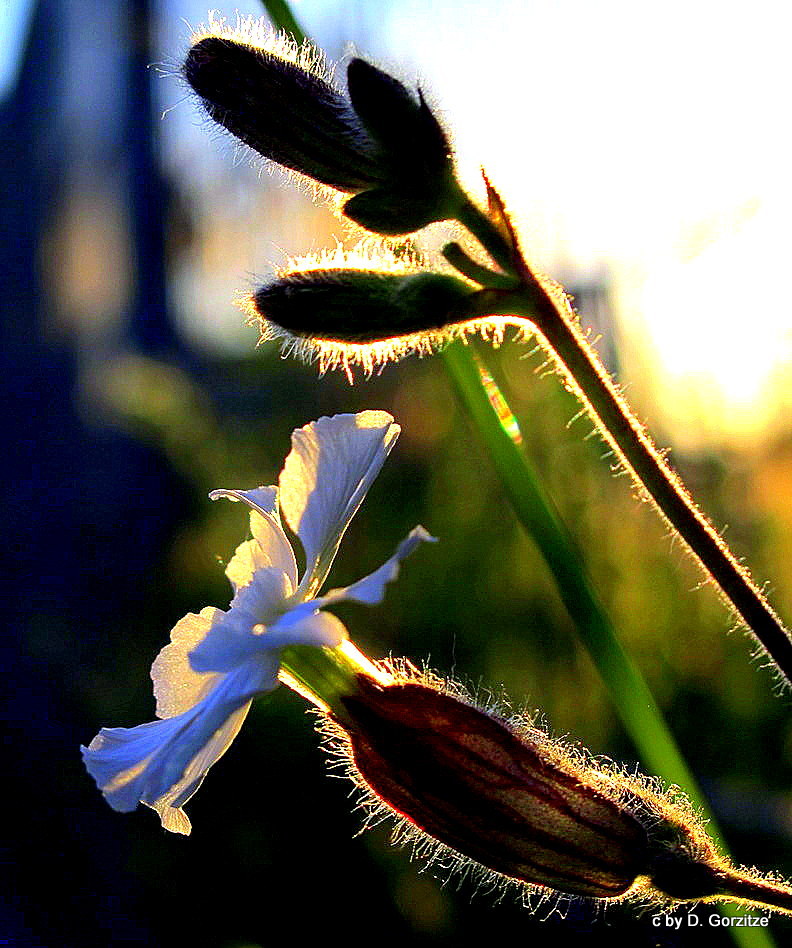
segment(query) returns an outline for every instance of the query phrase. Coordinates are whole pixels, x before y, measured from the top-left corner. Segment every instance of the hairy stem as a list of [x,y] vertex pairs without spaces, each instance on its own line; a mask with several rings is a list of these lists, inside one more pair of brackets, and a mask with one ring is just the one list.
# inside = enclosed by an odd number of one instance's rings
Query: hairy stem
[[665,519],[681,537],[766,651],[788,683],[792,680],[792,640],[764,595],[709,521],[697,506],[680,480],[634,415],[571,314],[565,313],[552,296],[539,286],[513,294],[514,308],[533,322],[573,388],[636,483],[653,501]]
[[787,885],[767,879],[757,879],[745,876],[736,872],[726,874],[725,878],[720,880],[719,897],[734,899],[773,909],[788,915],[792,915],[792,889]]
[[[726,600],[736,611],[775,665],[787,685],[792,681],[792,639],[765,596],[716,530],[694,502],[683,484],[633,413],[586,337],[560,288],[548,287],[534,275],[520,254],[513,234],[512,260],[509,269],[517,272],[522,284],[517,290],[495,290],[497,312],[524,318],[537,330],[539,338],[598,427],[601,433],[643,494],[652,500],[666,521],[684,541]],[[477,216],[487,221],[488,227],[479,224],[473,232],[495,259],[502,253],[502,237],[479,209],[471,205],[466,217]]]

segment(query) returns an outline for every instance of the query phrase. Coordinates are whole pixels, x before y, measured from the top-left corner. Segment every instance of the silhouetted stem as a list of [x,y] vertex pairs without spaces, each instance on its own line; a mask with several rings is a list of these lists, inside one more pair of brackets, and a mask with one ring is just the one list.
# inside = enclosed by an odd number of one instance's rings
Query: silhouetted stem
[[457,219],[475,236],[497,264],[507,272],[513,272],[513,252],[506,240],[494,224],[464,195],[459,207]]
[[[642,492],[653,501],[664,518],[684,541],[727,601],[731,604],[775,664],[787,684],[792,683],[792,639],[766,598],[716,530],[696,505],[684,486],[633,413],[587,339],[561,290],[547,287],[535,276],[521,256],[514,237],[511,261],[507,268],[521,279],[522,286],[515,291],[493,290],[498,313],[523,317],[537,330],[540,339],[597,425],[601,433]],[[504,242],[501,234],[480,210],[470,204],[463,220],[497,262],[501,263]],[[477,217],[485,221],[486,225],[479,222],[474,230],[471,223]]]
[[537,285],[512,295],[516,311],[533,322],[562,369],[571,386],[597,422],[601,431],[635,481],[654,502],[663,516],[682,538],[767,652],[788,683],[792,680],[792,640],[768,601],[718,533],[693,501],[680,479],[657,449],[647,432],[633,414],[577,323],[541,286]]

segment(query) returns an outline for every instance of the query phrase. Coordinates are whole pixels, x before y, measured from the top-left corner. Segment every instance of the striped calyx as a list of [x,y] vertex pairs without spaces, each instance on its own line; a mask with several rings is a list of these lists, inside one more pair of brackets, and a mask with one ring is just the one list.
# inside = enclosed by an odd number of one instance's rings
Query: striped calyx
[[502,720],[456,698],[413,681],[384,687],[362,680],[359,694],[344,700],[348,718],[341,724],[349,736],[354,766],[367,786],[392,810],[441,843],[488,868],[513,879],[571,894],[609,899],[623,897],[640,878],[649,874],[650,846],[647,831],[640,820],[596,779],[587,780],[584,768],[572,760],[558,760],[543,740],[535,743]]

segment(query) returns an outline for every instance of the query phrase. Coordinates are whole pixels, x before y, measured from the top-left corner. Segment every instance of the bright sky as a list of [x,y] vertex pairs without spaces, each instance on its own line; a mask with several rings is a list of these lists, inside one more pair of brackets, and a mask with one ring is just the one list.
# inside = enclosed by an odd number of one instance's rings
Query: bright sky
[[504,0],[485,4],[474,0],[433,0],[431,29],[420,27],[427,5],[417,0],[398,0],[391,15],[391,43],[419,63],[458,132],[459,156],[471,174],[483,163],[523,223],[532,255],[552,271],[570,263],[585,270],[606,262],[612,272],[625,330],[645,332],[661,363],[665,382],[660,393],[677,419],[716,388],[719,420],[745,433],[763,419],[762,390],[780,363],[792,368],[792,296],[785,291],[790,252],[792,139],[788,132],[788,98],[792,76],[785,6],[774,1],[743,5],[708,2],[648,4],[610,0]]
[[[701,0],[650,5],[629,0],[346,0],[294,0],[293,8],[307,31],[336,54],[345,40],[385,64],[397,65],[405,79],[419,77],[455,132],[459,162],[469,182],[478,187],[478,168],[483,164],[521,224],[530,257],[556,275],[609,269],[625,337],[645,339],[662,369],[656,394],[674,423],[693,423],[690,407],[711,406],[711,428],[727,425],[738,433],[751,433],[769,409],[762,396],[770,378],[792,364],[792,297],[785,289],[789,253],[786,223],[792,218],[792,138],[787,132],[792,71],[784,3],[756,0],[749,6]],[[206,8],[193,0],[170,0],[193,24],[206,18]],[[252,2],[240,12],[260,12]],[[236,8],[220,11],[232,19]]]
[[[707,0],[668,0],[662,5],[620,0],[386,0],[293,0],[294,10],[308,32],[336,53],[344,42],[399,68],[406,79],[420,78],[454,130],[460,167],[475,188],[483,164],[520,223],[531,258],[557,276],[608,268],[625,336],[644,339],[659,364],[662,379],[655,393],[674,421],[691,421],[689,406],[713,406],[712,428],[724,425],[749,435],[770,410],[767,387],[792,368],[792,297],[786,290],[789,255],[788,221],[792,218],[792,137],[787,132],[792,74],[786,5],[772,0],[737,5]],[[0,96],[12,80],[32,6],[29,0],[0,0]],[[207,19],[208,5],[198,0],[164,0],[164,38],[177,56],[187,31],[181,17],[194,24]],[[260,14],[262,5],[252,0],[240,12]],[[235,6],[219,11],[233,19]]]

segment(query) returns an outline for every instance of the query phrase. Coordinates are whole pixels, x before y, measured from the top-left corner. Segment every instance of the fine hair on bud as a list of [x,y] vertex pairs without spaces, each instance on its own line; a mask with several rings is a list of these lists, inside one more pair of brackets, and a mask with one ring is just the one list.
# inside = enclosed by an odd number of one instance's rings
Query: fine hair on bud
[[320,373],[340,367],[352,381],[353,368],[359,366],[367,376],[387,364],[412,354],[429,355],[452,341],[477,334],[499,346],[511,317],[498,315],[479,315],[488,308],[484,299],[489,293],[461,277],[423,269],[421,257],[408,247],[394,249],[365,240],[352,250],[339,249],[292,260],[273,281],[237,299],[249,325],[258,325],[261,342],[277,341],[284,355],[295,355],[307,363],[317,363]]
[[373,233],[390,236],[412,233],[432,223],[454,217],[465,198],[456,180],[449,141],[419,89],[415,94],[398,80],[360,58],[351,59],[347,69],[347,91],[337,88],[321,54],[308,44],[298,45],[252,18],[239,18],[235,29],[215,20],[194,35],[181,68],[181,76],[198,97],[207,116],[260,155],[320,186],[350,195],[342,209],[347,219]]
[[265,35],[257,42],[253,31],[228,30],[221,27],[218,31],[198,34],[186,55],[182,68],[183,77],[196,94],[209,117],[262,156],[332,188],[353,193],[375,186],[380,180],[369,139],[345,96],[314,67],[318,60],[309,50],[290,45],[277,34]]
[[369,344],[379,339],[408,334],[425,329],[440,329],[454,310],[471,294],[471,288],[463,281],[449,275],[427,272],[401,275],[353,270],[314,270],[291,274],[257,290],[252,296],[257,312],[293,335],[320,340]]
[[333,765],[356,783],[368,825],[390,816],[396,819],[395,841],[412,843],[418,855],[428,854],[437,863],[472,869],[492,882],[519,886],[524,893],[590,898],[609,903],[629,900],[667,907],[677,903],[732,899],[786,911],[792,891],[786,884],[731,865],[708,836],[699,817],[681,790],[664,790],[658,781],[637,777],[567,746],[521,718],[510,719],[476,706],[461,688],[403,663],[390,663],[391,685],[360,675],[356,694],[343,698],[343,710],[323,715],[319,726]]

